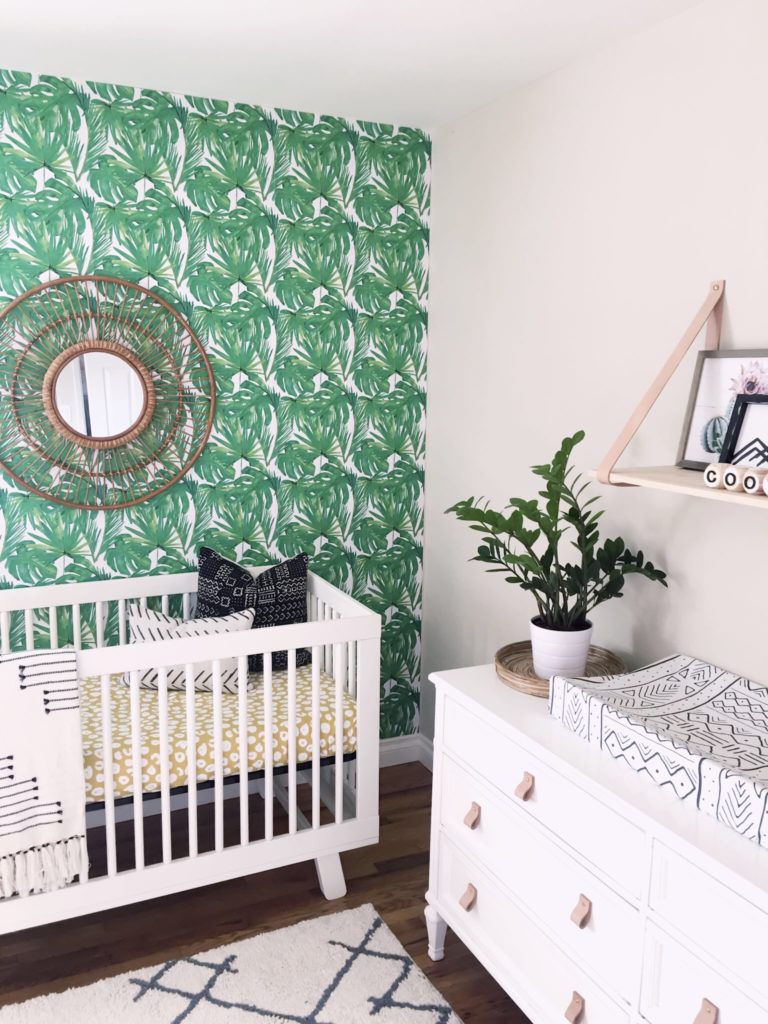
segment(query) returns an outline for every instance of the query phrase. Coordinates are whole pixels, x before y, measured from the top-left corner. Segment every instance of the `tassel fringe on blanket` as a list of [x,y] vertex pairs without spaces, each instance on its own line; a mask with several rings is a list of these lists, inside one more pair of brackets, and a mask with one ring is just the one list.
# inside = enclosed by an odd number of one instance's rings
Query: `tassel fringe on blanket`
[[25,896],[30,894],[54,891],[70,883],[79,877],[86,877],[88,870],[88,857],[85,836],[76,836],[65,840],[13,854],[0,858],[0,898],[8,898],[15,895]]
[[79,702],[79,680],[77,654],[73,649],[43,649],[0,655],[0,693],[3,702],[0,717],[0,900],[56,890],[70,884],[76,877],[87,878],[88,862],[85,832],[85,787]]

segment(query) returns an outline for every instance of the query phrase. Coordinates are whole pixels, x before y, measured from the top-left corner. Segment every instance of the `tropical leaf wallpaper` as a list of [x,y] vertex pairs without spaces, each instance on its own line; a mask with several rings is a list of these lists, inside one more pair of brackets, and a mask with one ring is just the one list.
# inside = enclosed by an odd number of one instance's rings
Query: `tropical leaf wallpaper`
[[0,582],[4,587],[163,572],[181,572],[196,567],[196,550],[203,542],[244,563],[263,564],[306,550],[315,570],[382,614],[382,735],[395,737],[418,728],[430,142],[419,130],[102,84],[0,71],[0,304],[41,281],[77,273],[106,273],[144,284],[171,302],[191,324],[205,345],[217,379],[218,406],[212,439],[190,475],[161,496],[125,511],[102,513],[72,511],[18,490],[8,478],[0,478]]

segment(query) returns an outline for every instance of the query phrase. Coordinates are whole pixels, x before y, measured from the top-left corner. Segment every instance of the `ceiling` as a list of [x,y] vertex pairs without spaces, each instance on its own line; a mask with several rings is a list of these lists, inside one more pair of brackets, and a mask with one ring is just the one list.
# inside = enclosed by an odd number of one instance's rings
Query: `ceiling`
[[434,129],[623,35],[695,5],[695,0],[239,0],[17,0],[2,0],[0,67],[133,85]]

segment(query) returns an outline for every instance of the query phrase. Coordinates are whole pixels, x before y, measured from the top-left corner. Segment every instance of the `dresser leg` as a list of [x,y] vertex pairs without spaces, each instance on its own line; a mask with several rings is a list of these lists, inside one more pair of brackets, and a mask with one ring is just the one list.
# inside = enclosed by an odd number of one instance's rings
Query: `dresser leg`
[[437,961],[442,960],[444,956],[444,946],[447,927],[446,923],[439,914],[431,905],[427,905],[425,911],[425,915],[428,934],[428,954],[432,960]]

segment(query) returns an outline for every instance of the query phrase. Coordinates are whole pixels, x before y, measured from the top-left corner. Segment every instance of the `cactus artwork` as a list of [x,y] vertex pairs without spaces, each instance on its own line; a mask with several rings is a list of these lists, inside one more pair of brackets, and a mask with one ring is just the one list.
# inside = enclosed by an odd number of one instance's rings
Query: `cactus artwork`
[[702,447],[706,452],[719,455],[722,450],[724,440],[728,421],[724,416],[715,416],[708,420],[701,432],[701,443]]

